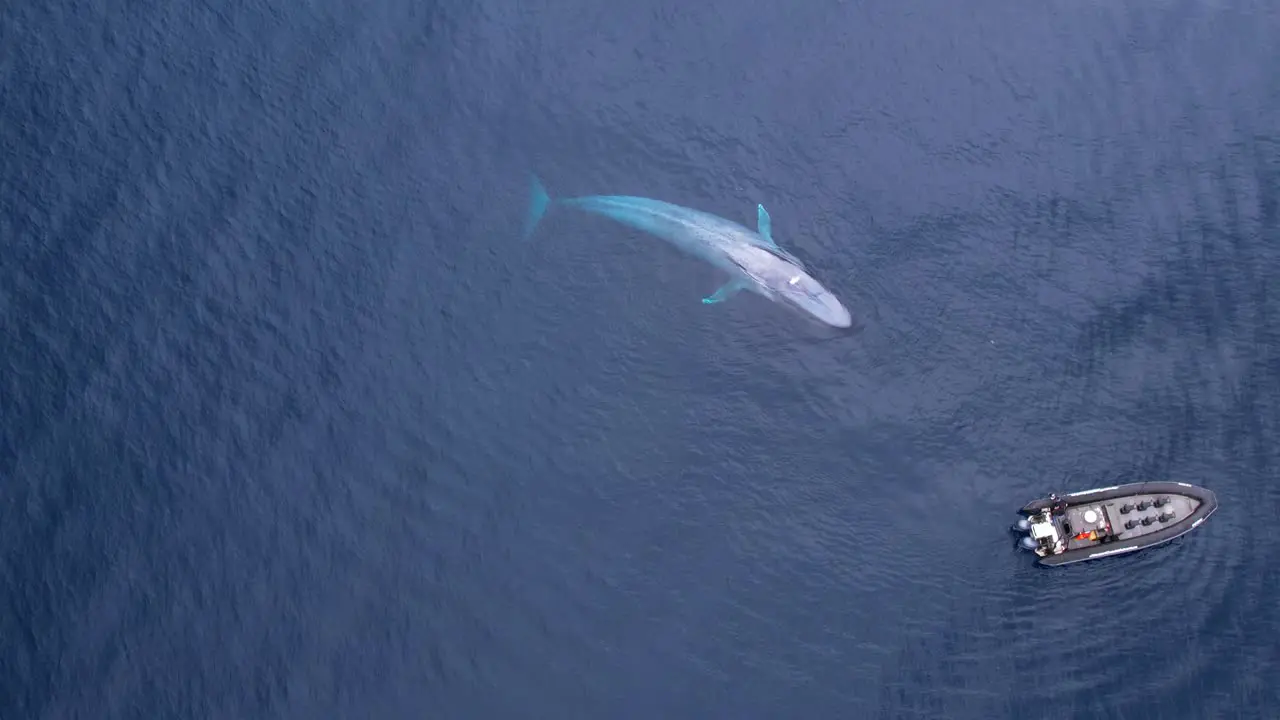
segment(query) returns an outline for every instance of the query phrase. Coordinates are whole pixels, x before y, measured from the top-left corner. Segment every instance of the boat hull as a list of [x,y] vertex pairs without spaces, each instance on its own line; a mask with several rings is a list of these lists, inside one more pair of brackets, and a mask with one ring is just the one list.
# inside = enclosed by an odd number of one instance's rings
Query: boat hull
[[[1189,532],[1197,527],[1216,511],[1218,503],[1215,493],[1207,489],[1181,482],[1143,482],[1100,488],[1063,495],[1058,499],[1065,502],[1069,511],[1086,506],[1112,510],[1121,502],[1175,496],[1183,507],[1192,508],[1190,512],[1167,525],[1150,530],[1140,529],[1132,532],[1130,537],[1126,537],[1124,532],[1112,542],[1097,543],[1038,558],[1039,565],[1057,566],[1131,553],[1168,542]],[[1027,503],[1020,511],[1025,514],[1037,513],[1052,505],[1052,498],[1046,497]]]

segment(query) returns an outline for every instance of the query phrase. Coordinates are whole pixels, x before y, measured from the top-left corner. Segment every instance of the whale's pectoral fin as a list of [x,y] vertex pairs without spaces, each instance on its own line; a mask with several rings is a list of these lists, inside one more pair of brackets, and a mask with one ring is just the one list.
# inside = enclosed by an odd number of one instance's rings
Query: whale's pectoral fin
[[734,279],[724,284],[711,295],[702,299],[703,304],[716,304],[726,300],[747,287],[747,283],[740,279]]
[[767,244],[776,248],[778,244],[772,239],[771,232],[771,218],[769,214],[762,204],[758,204],[758,233]]

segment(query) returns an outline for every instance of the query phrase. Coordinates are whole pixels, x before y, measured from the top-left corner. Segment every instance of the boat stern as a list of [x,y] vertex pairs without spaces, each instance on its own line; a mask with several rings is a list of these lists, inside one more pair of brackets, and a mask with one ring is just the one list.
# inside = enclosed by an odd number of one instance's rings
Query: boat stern
[[1043,557],[1061,552],[1065,544],[1060,530],[1053,518],[1050,510],[1046,508],[1019,520],[1016,529],[1025,533],[1019,542],[1020,547],[1035,552],[1039,557]]

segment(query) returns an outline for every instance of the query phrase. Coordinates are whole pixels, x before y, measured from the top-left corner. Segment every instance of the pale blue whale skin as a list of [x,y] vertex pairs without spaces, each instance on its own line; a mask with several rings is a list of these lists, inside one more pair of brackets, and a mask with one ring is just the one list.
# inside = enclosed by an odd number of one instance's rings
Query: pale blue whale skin
[[[772,237],[770,217],[762,204],[757,206],[757,230],[752,230],[737,223],[709,213],[653,199],[631,196],[596,196],[559,199],[555,203],[603,216],[665,239],[676,247],[725,271],[732,278],[704,300],[705,305],[722,302],[743,289],[799,309],[829,326],[847,329],[852,323],[850,314],[839,300],[811,276],[799,260],[777,246]],[[537,177],[532,180],[530,207],[524,233],[527,241],[552,201]]]

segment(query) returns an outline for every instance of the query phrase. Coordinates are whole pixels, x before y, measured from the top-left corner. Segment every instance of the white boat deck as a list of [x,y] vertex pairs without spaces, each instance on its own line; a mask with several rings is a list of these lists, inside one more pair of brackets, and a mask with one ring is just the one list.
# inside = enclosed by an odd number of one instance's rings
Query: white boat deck
[[[1169,493],[1137,495],[1073,506],[1067,509],[1065,516],[1060,519],[1068,550],[1097,546],[1101,541],[1094,539],[1074,539],[1081,532],[1097,531],[1099,538],[1111,534],[1119,540],[1126,540],[1157,532],[1191,515],[1200,505],[1199,501],[1191,497]],[[1167,501],[1161,506],[1156,508],[1155,503],[1158,498]],[[1134,521],[1134,528],[1126,527],[1129,521]],[[1158,519],[1162,516],[1168,518],[1164,523]],[[1143,520],[1148,520],[1148,524],[1143,524]]]

